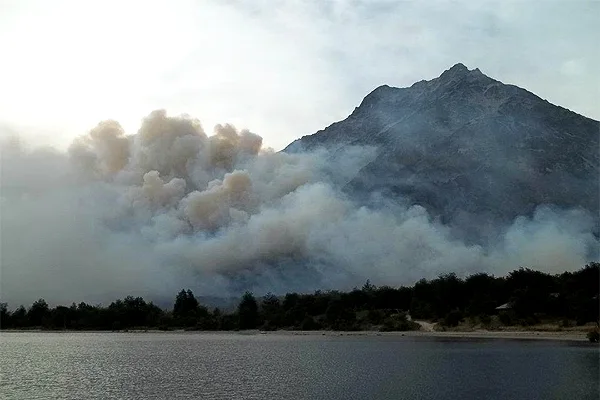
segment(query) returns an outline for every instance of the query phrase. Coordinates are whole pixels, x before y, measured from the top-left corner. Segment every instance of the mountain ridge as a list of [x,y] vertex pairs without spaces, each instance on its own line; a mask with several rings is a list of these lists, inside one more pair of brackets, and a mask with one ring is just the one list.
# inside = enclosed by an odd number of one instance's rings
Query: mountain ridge
[[322,130],[294,141],[282,151],[289,152],[310,151],[321,147],[334,152],[349,146],[374,146],[378,148],[377,157],[362,169],[346,188],[353,197],[365,201],[373,192],[382,193],[391,198],[407,198],[411,202],[425,206],[432,214],[446,221],[466,218],[465,226],[481,220],[492,224],[511,220],[520,215],[530,215],[539,205],[550,205],[562,208],[582,208],[598,216],[598,150],[600,143],[600,122],[555,105],[520,87],[506,84],[485,75],[478,68],[471,70],[459,63],[443,72],[440,76],[428,81],[423,80],[403,89],[382,85],[370,92],[346,119],[334,123]]
[[[599,124],[600,122],[589,117],[579,114],[574,111],[556,104],[551,103],[546,99],[542,98],[534,93],[527,90],[516,85],[508,84],[490,77],[484,74],[477,68],[470,70],[462,63],[458,63],[446,70],[438,77],[430,80],[424,80],[418,81],[407,87],[395,87],[384,84],[377,87],[365,96],[358,107],[355,107],[353,111],[347,118],[352,117],[361,107],[368,106],[374,96],[380,96],[379,93],[383,91],[401,91],[409,89],[420,88],[428,84],[436,83],[440,80],[455,82],[469,76],[474,77],[482,77],[490,82],[496,83],[512,89],[554,106],[568,112]],[[345,120],[332,123],[324,129],[319,130],[313,134],[305,135],[295,140],[285,147],[282,151],[288,151],[292,148],[294,144],[318,134],[339,123]]]

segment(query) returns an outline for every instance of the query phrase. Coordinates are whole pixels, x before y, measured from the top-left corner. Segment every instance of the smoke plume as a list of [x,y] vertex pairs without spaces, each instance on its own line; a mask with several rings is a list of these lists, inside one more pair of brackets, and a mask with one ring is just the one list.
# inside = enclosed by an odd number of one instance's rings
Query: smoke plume
[[246,289],[261,293],[325,289],[346,289],[370,279],[375,284],[400,285],[447,272],[467,273],[483,271],[501,274],[523,265],[553,272],[578,268],[597,255],[598,240],[592,235],[594,218],[582,210],[561,210],[542,204],[533,216],[522,216],[478,244],[468,244],[428,215],[427,209],[402,201],[390,200],[358,204],[343,193],[342,186],[375,155],[373,148],[353,147],[330,154],[323,152],[285,154],[262,148],[262,137],[229,125],[217,125],[211,135],[207,135],[198,121],[187,116],[170,117],[163,111],[154,111],[144,120],[137,134],[127,135],[117,121],[104,121],[72,143],[67,152],[43,148],[31,148],[14,138],[3,142],[1,156],[1,263],[0,286],[2,300],[14,304],[27,303],[40,297],[54,303],[76,301],[102,302],[130,294],[155,298],[170,297],[182,287],[191,287],[197,294],[218,296],[235,295]]

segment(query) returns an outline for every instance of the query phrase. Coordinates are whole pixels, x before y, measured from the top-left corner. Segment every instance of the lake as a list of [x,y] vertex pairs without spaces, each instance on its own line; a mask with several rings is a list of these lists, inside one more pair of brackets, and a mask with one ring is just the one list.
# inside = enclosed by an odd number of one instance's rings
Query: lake
[[0,399],[360,399],[599,399],[599,348],[584,342],[567,342],[536,340],[511,340],[386,336],[336,336],[275,334],[131,333],[0,333]]

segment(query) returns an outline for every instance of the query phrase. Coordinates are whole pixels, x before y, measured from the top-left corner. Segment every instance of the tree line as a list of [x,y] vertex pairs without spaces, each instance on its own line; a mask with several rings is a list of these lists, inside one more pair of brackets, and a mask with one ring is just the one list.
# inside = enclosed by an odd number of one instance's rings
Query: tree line
[[365,330],[398,331],[419,329],[409,317],[438,322],[441,326],[452,327],[466,321],[486,327],[535,324],[544,321],[554,321],[562,326],[581,325],[599,320],[599,263],[591,263],[575,272],[566,272],[554,275],[526,268],[519,268],[503,278],[480,272],[461,279],[454,274],[446,274],[431,280],[422,279],[411,287],[374,286],[368,280],[362,287],[347,292],[335,291],[317,291],[311,294],[289,293],[284,296],[269,294],[258,298],[248,291],[243,295],[235,311],[227,313],[217,308],[211,310],[200,303],[191,290],[182,290],[176,295],[172,309],[166,310],[140,297],[129,296],[115,301],[106,306],[82,303],[63,306],[50,307],[44,299],[37,300],[28,308],[21,306],[10,312],[7,303],[0,303],[0,329],[99,330],[149,329],[228,330],[260,329],[265,330],[291,329],[296,330]]

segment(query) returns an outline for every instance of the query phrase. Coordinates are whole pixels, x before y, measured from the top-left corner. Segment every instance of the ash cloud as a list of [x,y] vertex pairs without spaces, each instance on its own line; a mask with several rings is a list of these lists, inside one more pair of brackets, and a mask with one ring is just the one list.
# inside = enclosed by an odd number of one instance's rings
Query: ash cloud
[[187,116],[171,117],[161,110],[150,113],[135,135],[127,135],[117,121],[104,121],[72,143],[67,152],[26,146],[15,139],[2,142],[0,209],[1,247],[0,293],[2,300],[15,305],[43,297],[54,304],[75,301],[104,302],[130,294],[156,298],[169,298],[182,287],[190,287],[199,295],[234,296],[247,289],[258,293],[350,288],[369,279],[376,284],[400,285],[447,272],[467,273],[482,271],[502,274],[520,266],[536,267],[552,272],[579,268],[588,260],[597,258],[598,240],[592,235],[594,218],[581,210],[563,210],[541,205],[533,216],[518,217],[511,226],[501,227],[479,244],[469,244],[451,232],[452,228],[431,219],[425,208],[408,203],[388,200],[359,205],[340,190],[356,172],[374,158],[375,148],[353,147],[330,154],[318,152],[296,154],[278,153],[263,148],[260,135],[228,125],[217,125],[211,135],[206,134],[199,121]]

